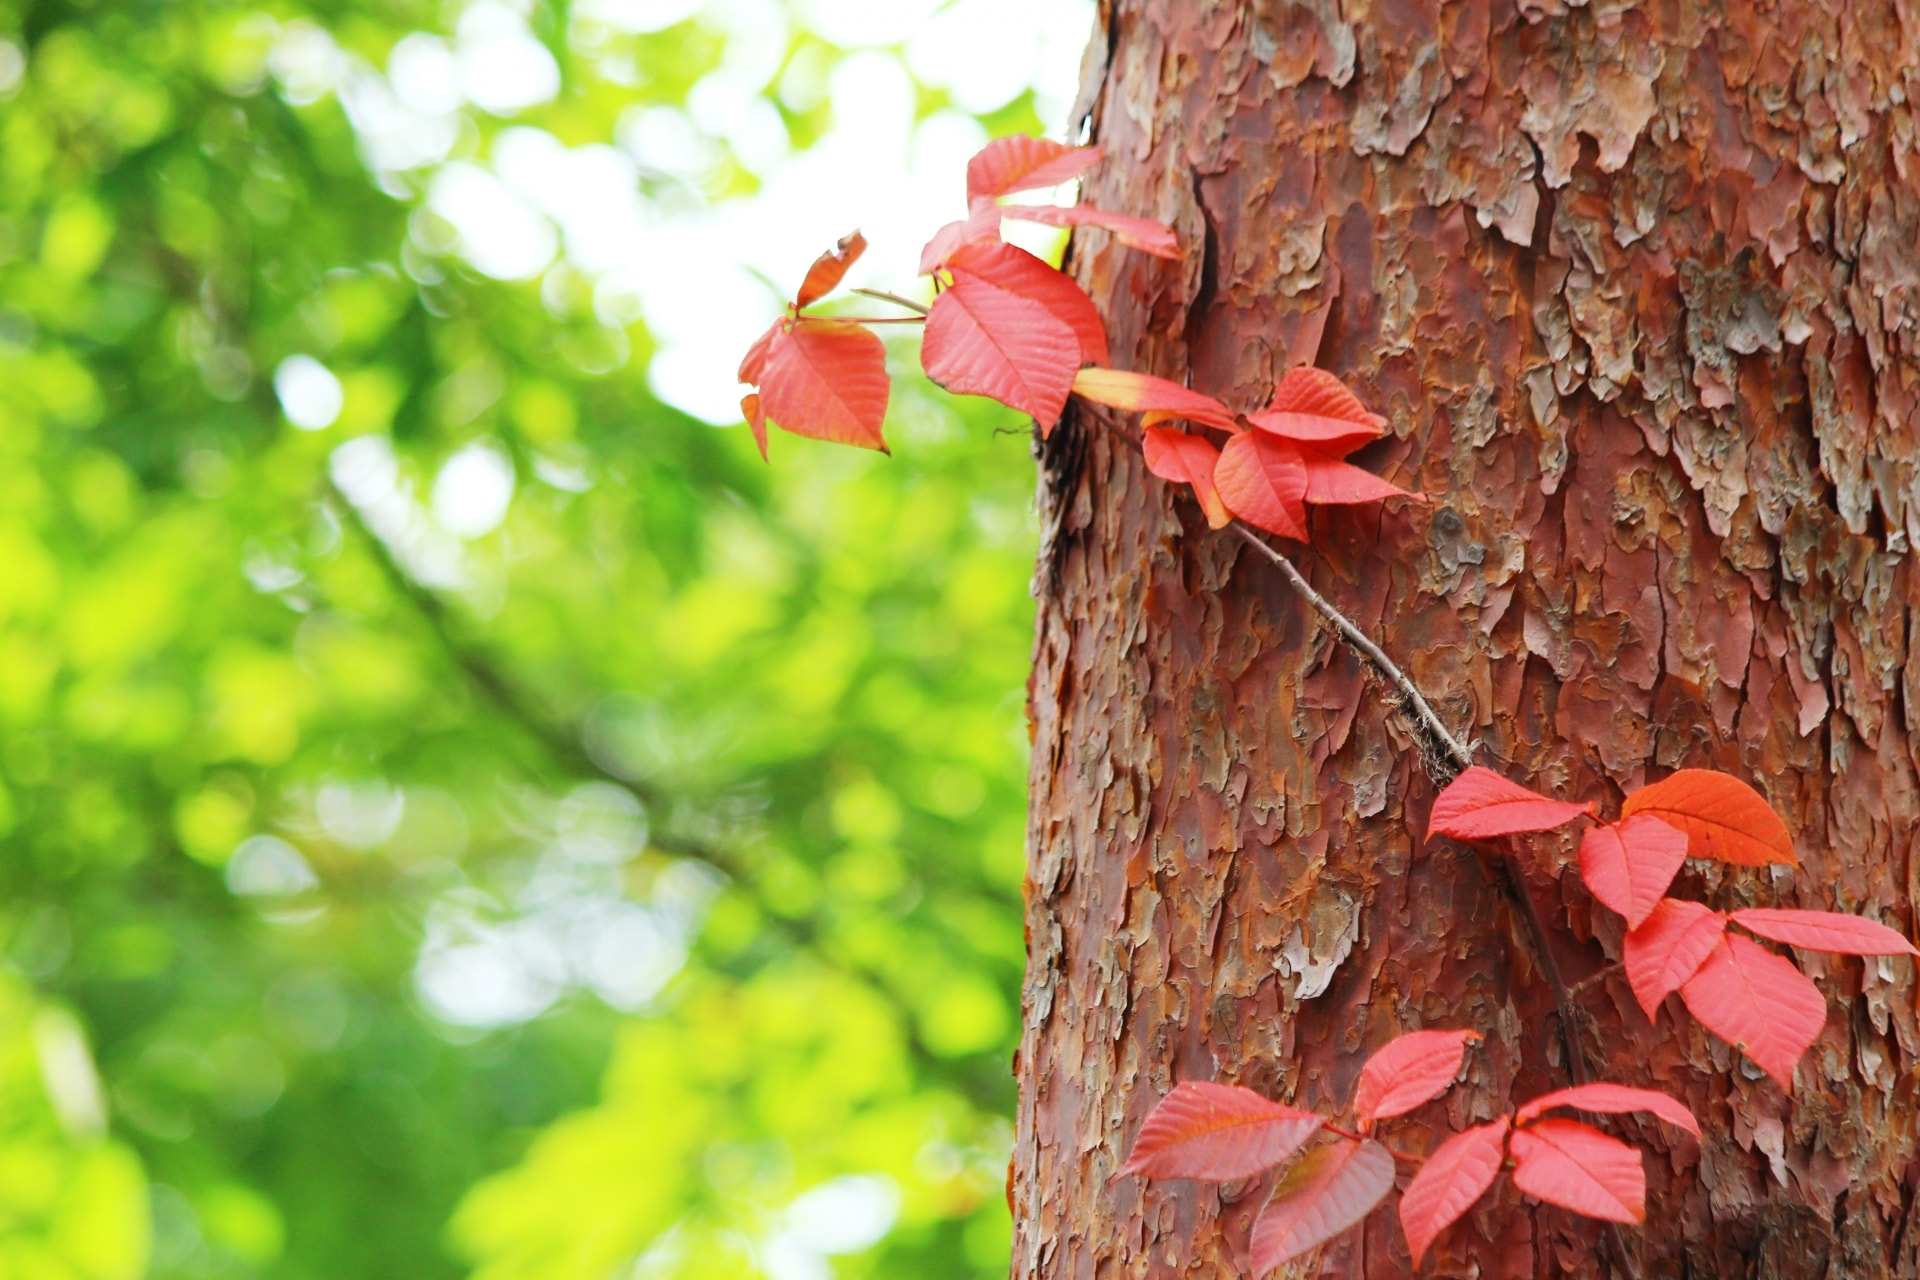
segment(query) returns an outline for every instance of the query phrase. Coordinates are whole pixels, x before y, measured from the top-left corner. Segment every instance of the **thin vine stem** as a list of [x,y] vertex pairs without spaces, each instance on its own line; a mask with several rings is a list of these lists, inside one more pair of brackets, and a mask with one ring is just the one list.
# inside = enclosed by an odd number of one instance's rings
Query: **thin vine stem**
[[1472,763],[1470,751],[1451,732],[1419,689],[1397,664],[1361,629],[1313,587],[1292,561],[1242,521],[1236,519],[1230,526],[1233,532],[1277,568],[1301,596],[1332,625],[1346,643],[1374,667],[1377,672],[1396,689],[1406,705],[1410,705],[1437,746],[1441,747],[1456,770],[1463,770]]
[[929,308],[915,301],[887,291],[864,288],[852,288],[851,292],[894,304],[917,313],[923,317],[929,314]]
[[[1236,518],[1227,528],[1278,569],[1299,595],[1335,629],[1337,635],[1397,691],[1404,707],[1411,707],[1422,733],[1446,759],[1456,773],[1472,764],[1471,751],[1451,732],[1419,688],[1378,644],[1315,588],[1288,557],[1268,543],[1253,527]],[[1085,401],[1092,416],[1137,450],[1141,444],[1132,433],[1094,404]],[[1451,780],[1451,775],[1434,779],[1440,786]]]

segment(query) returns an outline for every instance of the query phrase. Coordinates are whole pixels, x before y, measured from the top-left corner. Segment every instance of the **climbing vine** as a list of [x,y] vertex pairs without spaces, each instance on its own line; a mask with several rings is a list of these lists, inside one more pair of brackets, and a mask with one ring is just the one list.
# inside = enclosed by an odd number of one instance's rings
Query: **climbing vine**
[[[1873,920],[1837,912],[1753,908],[1725,911],[1668,893],[1689,858],[1747,867],[1796,862],[1792,835],[1757,790],[1726,773],[1686,768],[1628,795],[1614,820],[1600,820],[1595,802],[1555,800],[1479,765],[1394,660],[1317,590],[1267,537],[1308,542],[1307,507],[1424,500],[1345,459],[1385,434],[1386,422],[1330,372],[1301,366],[1286,371],[1263,408],[1238,413],[1217,398],[1159,376],[1110,368],[1105,329],[1092,300],[1065,274],[999,236],[1005,218],[1100,230],[1145,253],[1176,259],[1181,250],[1165,226],[1087,206],[1005,205],[1003,197],[1071,182],[1100,160],[1100,149],[1015,137],[991,143],[967,165],[968,216],[941,228],[923,249],[919,266],[936,288],[931,306],[877,290],[856,291],[908,314],[858,317],[813,314],[867,247],[857,232],[818,259],[789,304],[742,360],[743,412],[764,458],[769,424],[798,435],[881,450],[890,385],[876,325],[923,324],[922,363],[929,378],[952,392],[984,395],[1032,416],[1044,438],[1077,396],[1088,416],[1139,449],[1151,473],[1189,491],[1214,529],[1231,529],[1274,567],[1390,687],[1437,785],[1427,838],[1460,841],[1488,857],[1502,874],[1559,1012],[1568,1083],[1419,1152],[1398,1147],[1380,1126],[1417,1112],[1461,1079],[1477,1031],[1422,1028],[1393,1040],[1367,1060],[1345,1113],[1303,1111],[1236,1085],[1182,1081],[1145,1118],[1116,1176],[1232,1182],[1283,1169],[1252,1231],[1252,1268],[1258,1276],[1357,1225],[1401,1186],[1398,1213],[1413,1264],[1507,1172],[1519,1193],[1615,1225],[1645,1221],[1646,1177],[1638,1150],[1564,1111],[1598,1115],[1649,1114],[1698,1140],[1701,1128],[1682,1102],[1658,1092],[1595,1080],[1569,1026],[1570,999],[1523,878],[1531,837],[1582,822],[1578,871],[1594,898],[1626,923],[1618,960],[1649,1025],[1611,1029],[1616,1042],[1655,1034],[1669,998],[1790,1093],[1798,1063],[1826,1025],[1826,996],[1789,958],[1764,944],[1858,956],[1920,955],[1903,935]],[[1141,415],[1131,427],[1113,412]]]

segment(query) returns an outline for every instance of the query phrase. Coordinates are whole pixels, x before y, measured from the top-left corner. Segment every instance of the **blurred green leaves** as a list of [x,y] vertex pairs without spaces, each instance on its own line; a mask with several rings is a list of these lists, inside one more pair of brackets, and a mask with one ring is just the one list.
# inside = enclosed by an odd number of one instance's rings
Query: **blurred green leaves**
[[[101,0],[0,5],[0,954],[0,1275],[63,1277],[599,1277],[638,1264],[638,1274],[964,1277],[1004,1270],[1009,1052],[1017,1035],[1031,525],[1025,441],[1008,415],[900,382],[883,460],[782,437],[767,468],[741,430],[717,430],[656,400],[658,339],[601,273],[565,256],[513,283],[474,269],[486,255],[433,197],[440,174],[493,162],[504,135],[536,158],[549,137],[588,168],[627,147],[637,207],[662,217],[760,188],[770,164],[827,136],[843,48],[810,26],[815,6],[709,4],[653,31],[622,30],[605,3],[515,8],[392,0],[318,7]],[[765,102],[724,129],[713,75]],[[1033,95],[994,108],[994,128],[1033,127]],[[920,85],[916,113],[950,112],[950,88]]]

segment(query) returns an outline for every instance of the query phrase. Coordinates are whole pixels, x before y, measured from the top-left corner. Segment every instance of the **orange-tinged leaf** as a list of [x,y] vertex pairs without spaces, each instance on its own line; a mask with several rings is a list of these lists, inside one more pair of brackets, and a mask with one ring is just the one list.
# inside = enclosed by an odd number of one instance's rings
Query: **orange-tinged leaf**
[[1680,988],[1715,951],[1726,928],[1726,916],[1697,902],[1666,898],[1655,905],[1642,924],[1628,933],[1623,945],[1623,964],[1636,999],[1652,1021],[1665,997]]
[[1039,303],[1071,327],[1080,342],[1080,363],[1102,363],[1108,358],[1105,328],[1091,298],[1068,277],[1024,249],[996,240],[963,243],[950,254],[945,264],[957,284],[964,279],[975,279]]
[[765,416],[758,393],[749,393],[741,399],[742,414],[749,427],[763,460],[768,461],[767,429]]
[[1584,834],[1578,855],[1582,878],[1598,900],[1625,918],[1630,929],[1639,927],[1659,903],[1687,856],[1688,842],[1686,834],[1650,814],[1636,814],[1617,824],[1599,824]]
[[1108,230],[1122,244],[1159,257],[1177,260],[1182,256],[1174,232],[1162,223],[1144,218],[1113,213],[1086,205],[1066,207],[1061,206],[1012,204],[999,207],[1003,216],[1058,227],[1089,225]]
[[1368,503],[1394,497],[1419,497],[1362,469],[1308,449],[1301,449],[1300,453],[1306,469],[1307,485],[1304,499],[1308,504],[1327,505],[1347,505]]
[[737,372],[737,381],[756,386],[762,379],[769,351],[774,338],[789,322],[783,317],[769,326],[755,341],[744,356]]
[[1180,417],[1228,431],[1240,430],[1233,414],[1216,399],[1166,379],[1147,374],[1094,367],[1080,370],[1074,379],[1073,392],[1090,401],[1126,411],[1151,411],[1167,416],[1160,418]]
[[1686,1106],[1668,1095],[1649,1090],[1602,1082],[1560,1089],[1533,1099],[1516,1112],[1516,1123],[1524,1126],[1550,1109],[1563,1106],[1601,1114],[1649,1113],[1688,1132],[1697,1138],[1702,1136],[1697,1121]]
[[1290,1157],[1324,1124],[1320,1116],[1270,1101],[1246,1088],[1192,1081],[1182,1083],[1158,1103],[1142,1125],[1121,1174],[1138,1174],[1151,1178],[1188,1178],[1211,1181],[1229,1181],[1252,1176]]
[[1278,535],[1304,542],[1308,539],[1304,502],[1307,486],[1307,471],[1299,451],[1285,442],[1257,432],[1242,432],[1229,439],[1215,468],[1215,485],[1229,510],[1251,524]]
[[1731,913],[1732,921],[1759,936],[1795,947],[1862,956],[1901,955],[1920,955],[1920,951],[1900,933],[1877,922],[1852,914],[1788,909],[1745,909]]
[[1333,374],[1321,369],[1305,366],[1297,366],[1288,370],[1276,387],[1267,412],[1314,415],[1372,427],[1375,437],[1384,430],[1386,419],[1367,410],[1351,390]]
[[969,274],[941,293],[930,310],[922,343],[922,364],[930,379],[952,392],[984,395],[1029,414],[1047,431],[1058,421],[1082,356],[1081,338],[1070,324],[1042,303]]
[[1465,840],[1482,840],[1505,835],[1552,830],[1593,811],[1593,804],[1554,801],[1483,767],[1471,766],[1458,775],[1435,799],[1429,822],[1429,836],[1442,835]]
[[1627,797],[1622,810],[1623,818],[1638,813],[1652,814],[1689,835],[1692,856],[1751,866],[1797,862],[1790,833],[1766,800],[1752,787],[1728,774],[1706,769],[1684,769]]
[[1247,418],[1255,427],[1331,457],[1341,457],[1381,437],[1382,431],[1380,427],[1319,415],[1266,409],[1249,413]]
[[1790,1093],[1795,1065],[1824,1029],[1827,1014],[1826,1001],[1816,986],[1790,961],[1741,936],[1725,933],[1710,956],[1680,989],[1689,1011],[1707,1028],[1740,1050]]
[[966,173],[968,202],[984,197],[996,197],[1022,191],[1055,186],[1080,176],[1102,157],[1100,147],[1073,147],[1032,136],[1012,136],[994,140],[969,160]]
[[1375,1141],[1341,1141],[1314,1149],[1295,1163],[1281,1180],[1252,1230],[1251,1251],[1254,1277],[1262,1276],[1273,1268],[1320,1245],[1361,1221],[1383,1200],[1395,1183],[1395,1162],[1391,1151]]
[[889,392],[882,340],[856,323],[808,318],[779,326],[772,334],[761,379],[761,407],[766,417],[789,432],[818,439],[887,451],[882,432]]
[[1454,1135],[1433,1152],[1402,1195],[1399,1213],[1415,1266],[1419,1265],[1436,1237],[1460,1217],[1489,1189],[1501,1166],[1509,1123],[1502,1117]]
[[1578,1121],[1550,1117],[1514,1131],[1511,1144],[1515,1165],[1512,1176],[1515,1187],[1533,1197],[1595,1218],[1627,1224],[1645,1221],[1645,1175],[1639,1151]]
[[1431,1030],[1405,1034],[1388,1043],[1367,1061],[1358,1080],[1353,1105],[1354,1116],[1364,1125],[1386,1118],[1401,1115],[1442,1094],[1455,1082],[1464,1061],[1467,1043],[1480,1041],[1479,1033],[1469,1030]]
[[954,251],[965,243],[998,240],[1002,216],[999,206],[990,199],[976,200],[968,217],[942,226],[923,248],[919,263],[919,274],[929,274],[945,264]]
[[857,229],[840,240],[834,249],[822,254],[810,268],[795,298],[795,309],[803,309],[832,291],[867,248],[867,242]]
[[1142,433],[1142,447],[1149,470],[1159,478],[1190,485],[1212,528],[1224,528],[1232,519],[1214,486],[1213,473],[1219,452],[1209,441],[1174,428],[1150,427]]

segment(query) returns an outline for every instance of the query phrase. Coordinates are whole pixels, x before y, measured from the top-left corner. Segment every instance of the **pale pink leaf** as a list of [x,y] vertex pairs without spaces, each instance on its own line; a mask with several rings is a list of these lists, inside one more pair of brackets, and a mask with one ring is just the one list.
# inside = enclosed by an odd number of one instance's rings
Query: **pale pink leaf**
[[1464,1062],[1467,1044],[1481,1040],[1479,1033],[1469,1030],[1431,1030],[1407,1033],[1391,1041],[1370,1058],[1361,1071],[1353,1103],[1354,1116],[1363,1124],[1404,1114],[1445,1092],[1456,1080]]
[[1900,933],[1875,921],[1851,914],[1805,910],[1756,908],[1736,911],[1731,916],[1733,922],[1762,937],[1792,946],[1835,953],[1865,956],[1920,955],[1920,951]]
[[1728,933],[1680,991],[1689,1011],[1710,1030],[1738,1049],[1790,1093],[1796,1064],[1824,1029],[1827,1013],[1826,1001],[1816,986],[1792,962],[1739,935]]
[[1429,821],[1429,836],[1440,835],[1466,840],[1483,840],[1499,836],[1550,830],[1593,812],[1593,804],[1563,802],[1546,797],[1481,766],[1469,766],[1435,798]]
[[1641,1223],[1645,1217],[1645,1173],[1639,1151],[1578,1121],[1551,1117],[1513,1131],[1511,1148],[1515,1164],[1512,1176],[1515,1188],[1535,1198],[1591,1217],[1622,1223]]
[[1251,1242],[1253,1273],[1256,1279],[1286,1261],[1314,1249],[1364,1219],[1386,1196],[1395,1183],[1395,1159],[1389,1150],[1375,1141],[1354,1142],[1343,1140],[1316,1148],[1296,1162],[1282,1179],[1253,1227]]
[[1187,1178],[1212,1181],[1229,1181],[1252,1176],[1290,1157],[1324,1124],[1320,1116],[1270,1101],[1243,1087],[1184,1081],[1158,1103],[1142,1125],[1121,1174],[1137,1174],[1152,1178]]
[[1680,1128],[1697,1138],[1702,1135],[1697,1121],[1686,1106],[1668,1095],[1650,1090],[1603,1082],[1559,1089],[1531,1100],[1516,1112],[1516,1122],[1523,1126],[1554,1107],[1570,1107],[1596,1114],[1621,1114],[1646,1112]]
[[1401,1196],[1399,1213],[1415,1266],[1419,1265],[1439,1234],[1463,1215],[1490,1188],[1502,1164],[1509,1121],[1502,1117],[1454,1135],[1433,1152]]

